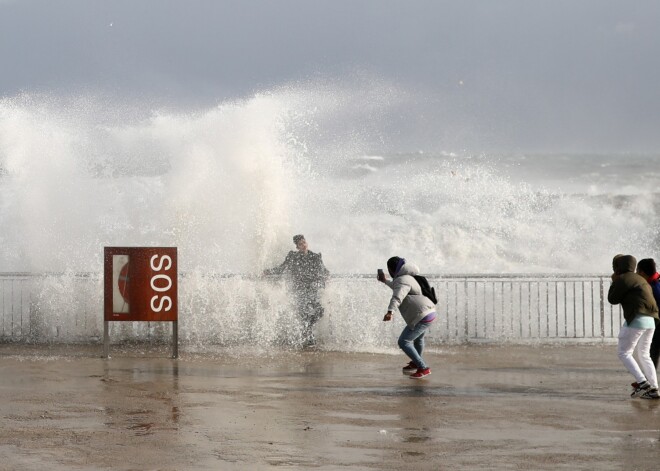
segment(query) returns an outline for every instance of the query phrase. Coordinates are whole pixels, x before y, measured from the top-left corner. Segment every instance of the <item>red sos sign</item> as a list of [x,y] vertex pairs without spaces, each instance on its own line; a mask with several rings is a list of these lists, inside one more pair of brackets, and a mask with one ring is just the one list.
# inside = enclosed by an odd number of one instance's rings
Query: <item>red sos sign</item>
[[178,294],[177,249],[173,247],[106,247],[104,251],[104,317],[106,321],[178,321]]

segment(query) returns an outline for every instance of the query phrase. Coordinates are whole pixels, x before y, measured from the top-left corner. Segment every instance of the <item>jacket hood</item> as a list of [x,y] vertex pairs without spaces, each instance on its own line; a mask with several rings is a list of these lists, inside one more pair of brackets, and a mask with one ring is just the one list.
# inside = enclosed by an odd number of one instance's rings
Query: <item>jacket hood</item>
[[418,266],[411,262],[405,262],[403,265],[395,275],[396,277],[404,275],[418,275],[420,272]]
[[614,272],[618,274],[622,274],[628,272],[635,272],[637,262],[634,256],[630,255],[618,255],[614,257],[612,263]]

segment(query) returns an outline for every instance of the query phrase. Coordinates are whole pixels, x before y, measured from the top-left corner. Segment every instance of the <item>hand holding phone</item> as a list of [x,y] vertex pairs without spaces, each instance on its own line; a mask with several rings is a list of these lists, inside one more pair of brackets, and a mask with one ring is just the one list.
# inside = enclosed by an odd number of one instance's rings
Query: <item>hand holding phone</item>
[[378,269],[377,272],[377,277],[378,281],[384,282],[385,281],[385,277],[384,272],[382,269]]

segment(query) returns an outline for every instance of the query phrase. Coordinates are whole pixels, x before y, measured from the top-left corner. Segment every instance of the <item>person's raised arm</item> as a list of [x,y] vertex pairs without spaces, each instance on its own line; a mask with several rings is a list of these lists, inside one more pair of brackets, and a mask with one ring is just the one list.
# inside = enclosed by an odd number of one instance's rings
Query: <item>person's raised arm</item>
[[608,303],[615,305],[621,303],[626,292],[626,287],[624,283],[618,281],[619,275],[612,275],[612,283],[608,291]]
[[279,265],[270,269],[265,269],[263,273],[263,275],[279,275],[283,273],[289,266],[291,262],[291,254],[294,252],[289,252],[282,264]]

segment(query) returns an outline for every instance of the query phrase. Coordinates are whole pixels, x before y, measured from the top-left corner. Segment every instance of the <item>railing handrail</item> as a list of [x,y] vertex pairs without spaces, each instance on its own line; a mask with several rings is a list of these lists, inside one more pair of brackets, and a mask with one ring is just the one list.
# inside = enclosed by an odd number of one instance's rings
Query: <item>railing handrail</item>
[[[422,273],[426,278],[435,280],[450,279],[457,279],[461,280],[468,279],[579,279],[609,278],[610,274],[596,273],[434,273],[428,274]],[[0,272],[0,278],[37,278],[70,276],[84,278],[102,277],[103,273],[99,272]],[[270,279],[277,278],[281,275],[268,275],[264,276],[251,273],[228,273],[206,272],[203,276],[214,278],[235,278],[256,279],[261,278]],[[331,274],[330,278],[344,279],[359,278],[376,278],[376,274],[350,273]],[[194,272],[179,272],[179,276],[183,278],[190,276]]]
[[[419,273],[429,279],[437,280],[446,279],[519,279],[581,279],[610,278],[609,274],[600,274],[596,273],[592,274],[560,273],[524,273],[496,274],[488,273],[484,274],[480,273],[470,273],[434,274]],[[376,273],[372,274],[334,274],[330,276],[333,278],[376,278]]]

